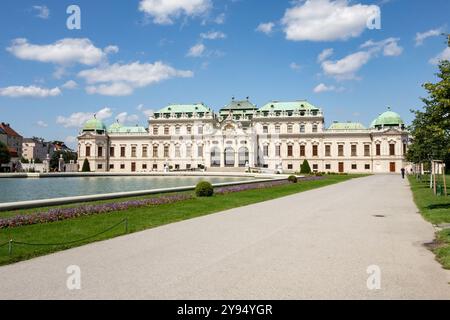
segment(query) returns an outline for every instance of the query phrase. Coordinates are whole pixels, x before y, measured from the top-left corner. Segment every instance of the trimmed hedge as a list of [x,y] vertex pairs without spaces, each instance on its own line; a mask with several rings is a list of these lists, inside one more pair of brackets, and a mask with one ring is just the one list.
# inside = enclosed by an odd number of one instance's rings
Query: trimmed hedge
[[197,185],[195,191],[196,196],[199,197],[210,197],[214,195],[214,189],[210,182],[204,181],[197,183]]

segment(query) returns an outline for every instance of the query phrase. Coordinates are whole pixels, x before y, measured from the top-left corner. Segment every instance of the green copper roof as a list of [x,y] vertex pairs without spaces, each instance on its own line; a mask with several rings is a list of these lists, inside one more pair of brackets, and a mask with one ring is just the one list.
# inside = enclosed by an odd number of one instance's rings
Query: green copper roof
[[255,110],[257,109],[256,106],[249,101],[247,100],[233,100],[233,101],[223,108],[222,107],[221,111],[238,110]]
[[162,109],[157,112],[162,114],[167,113],[205,113],[212,112],[212,110],[204,104],[200,103],[201,104],[176,104],[170,105]]
[[329,130],[365,130],[366,128],[360,123],[356,123],[350,122],[346,123],[334,122],[329,128]]
[[385,126],[397,126],[404,125],[404,121],[402,119],[400,115],[390,110],[390,107],[389,110],[380,115],[377,119],[376,118],[372,124],[372,127]]
[[258,110],[261,111],[288,111],[309,110],[318,110],[320,109],[305,100],[299,100],[301,101],[287,102],[280,102],[276,101],[270,102]]
[[83,131],[106,131],[106,127],[104,123],[100,120],[99,120],[94,117],[93,119],[87,121],[83,127]]

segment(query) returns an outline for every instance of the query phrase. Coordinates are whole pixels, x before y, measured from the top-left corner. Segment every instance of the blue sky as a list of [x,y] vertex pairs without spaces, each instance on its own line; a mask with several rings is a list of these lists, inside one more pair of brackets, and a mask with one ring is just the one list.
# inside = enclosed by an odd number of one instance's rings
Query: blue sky
[[[412,120],[409,109],[421,107],[419,97],[426,95],[420,84],[435,80],[436,59],[450,56],[445,40],[439,33],[449,32],[450,2],[446,0],[404,0],[350,1],[316,0],[304,1],[260,0],[163,0],[83,1],[45,0],[39,1],[3,0],[0,18],[0,120],[9,123],[23,135],[65,140],[72,144],[82,122],[96,112],[108,124],[118,119],[125,123],[146,125],[146,113],[163,107],[169,103],[186,103],[203,102],[216,110],[228,103],[232,97],[241,98],[249,97],[259,107],[271,100],[288,100],[305,99],[324,109],[327,125],[334,120],[359,121],[367,125],[389,105],[408,121]],[[67,7],[75,3],[81,10],[81,30],[69,30],[66,25]],[[381,13],[381,29],[367,28],[366,23],[378,8]]]

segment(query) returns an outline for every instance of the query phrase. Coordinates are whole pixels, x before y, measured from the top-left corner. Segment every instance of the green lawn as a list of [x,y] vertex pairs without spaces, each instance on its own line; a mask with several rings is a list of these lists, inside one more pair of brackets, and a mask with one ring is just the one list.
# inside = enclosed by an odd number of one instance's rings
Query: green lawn
[[[113,213],[90,216],[45,224],[40,224],[0,230],[0,245],[12,239],[15,241],[33,243],[57,243],[74,241],[88,237],[109,228],[125,219],[128,219],[128,232],[131,233],[209,214],[233,208],[273,199],[337,183],[364,175],[350,175],[346,176],[330,175],[321,180],[300,182],[296,184],[291,184],[265,189],[251,190],[223,195],[219,195],[209,198],[196,198],[175,203],[127,210]],[[0,265],[11,263],[89,243],[119,236],[125,234],[125,226],[121,225],[95,238],[65,246],[33,246],[13,245],[13,254],[9,255],[8,246],[0,247]],[[3,216],[11,216],[13,212],[8,212]],[[127,199],[120,199],[114,201],[123,201]]]
[[[418,207],[425,219],[434,224],[450,223],[450,196],[435,196],[432,189],[429,188],[429,181],[427,177],[422,181],[418,181],[415,177],[409,177],[409,179],[414,196],[414,199]],[[433,252],[435,253],[438,260],[446,269],[450,269],[450,228],[437,233],[436,243],[433,247]],[[447,180],[450,184],[450,176],[448,176]]]

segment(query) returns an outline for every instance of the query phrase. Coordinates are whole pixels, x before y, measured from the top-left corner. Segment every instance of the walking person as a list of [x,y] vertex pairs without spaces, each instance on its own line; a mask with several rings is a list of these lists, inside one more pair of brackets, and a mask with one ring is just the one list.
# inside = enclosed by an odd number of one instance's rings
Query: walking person
[[402,179],[405,179],[405,175],[406,171],[405,168],[403,168],[401,169]]

